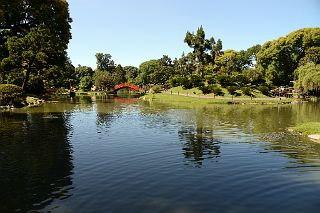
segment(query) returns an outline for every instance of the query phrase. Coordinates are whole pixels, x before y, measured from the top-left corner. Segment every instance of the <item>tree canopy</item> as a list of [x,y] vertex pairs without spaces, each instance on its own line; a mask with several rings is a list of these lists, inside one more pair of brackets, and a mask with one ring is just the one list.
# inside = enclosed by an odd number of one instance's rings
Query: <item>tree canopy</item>
[[320,64],[308,63],[308,64],[301,66],[295,70],[296,79],[295,84],[295,88],[301,90],[308,92],[314,93],[318,94],[320,91]]
[[71,38],[70,25],[71,21],[68,8],[68,4],[66,0],[3,0],[0,5],[0,69],[2,76],[2,82],[13,83],[22,86],[23,90],[27,90],[31,79],[35,76],[42,82],[46,80],[45,77],[51,75],[55,72],[54,76],[63,78],[65,76],[63,73],[66,69],[66,64],[68,60],[66,51],[68,43]]
[[300,65],[310,62],[319,62],[320,34],[320,28],[305,28],[292,32],[286,36],[273,41],[266,42],[261,48],[257,55],[257,61],[258,67],[264,74],[266,76],[266,80],[273,83],[275,85],[287,85],[293,78],[294,70]]

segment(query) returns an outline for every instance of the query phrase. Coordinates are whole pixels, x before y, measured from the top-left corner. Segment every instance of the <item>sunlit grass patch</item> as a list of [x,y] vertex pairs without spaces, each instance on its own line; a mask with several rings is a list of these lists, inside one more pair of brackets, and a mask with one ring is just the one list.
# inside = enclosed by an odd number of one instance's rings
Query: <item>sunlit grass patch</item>
[[305,135],[316,134],[320,134],[320,122],[307,122],[309,123],[304,123],[300,124],[295,127],[292,128],[293,131],[298,132]]

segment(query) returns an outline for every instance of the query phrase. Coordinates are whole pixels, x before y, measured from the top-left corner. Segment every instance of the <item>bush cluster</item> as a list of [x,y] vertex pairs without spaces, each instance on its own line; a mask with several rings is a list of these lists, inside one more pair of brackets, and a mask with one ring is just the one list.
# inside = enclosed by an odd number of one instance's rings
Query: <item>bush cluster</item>
[[23,98],[24,94],[22,88],[18,86],[11,84],[0,84],[0,105],[6,106],[7,105],[15,105],[13,106],[21,105],[21,102],[23,102]]

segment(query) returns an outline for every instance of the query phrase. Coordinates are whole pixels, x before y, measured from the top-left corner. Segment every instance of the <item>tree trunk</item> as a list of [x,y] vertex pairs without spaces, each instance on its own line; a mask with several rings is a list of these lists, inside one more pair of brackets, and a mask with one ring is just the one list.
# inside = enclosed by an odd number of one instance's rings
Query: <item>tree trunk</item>
[[24,90],[25,92],[28,84],[30,73],[30,69],[27,69],[24,79],[22,87],[23,92]]

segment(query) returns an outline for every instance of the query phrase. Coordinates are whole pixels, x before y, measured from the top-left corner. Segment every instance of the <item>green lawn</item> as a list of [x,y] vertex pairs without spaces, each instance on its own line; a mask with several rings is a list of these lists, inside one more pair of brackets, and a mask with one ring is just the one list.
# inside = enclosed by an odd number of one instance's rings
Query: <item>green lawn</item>
[[[168,90],[167,92],[177,93],[181,94],[196,95],[204,95],[202,91],[197,88],[187,89],[183,89],[182,86],[177,86],[179,87],[174,87]],[[255,88],[252,92],[253,97],[258,98],[269,98],[268,96],[264,95],[258,90],[255,90]],[[232,96],[228,91],[226,88],[221,87],[221,89],[224,94],[225,95],[221,97],[231,98]],[[241,95],[236,97],[243,98],[251,98],[251,96],[244,95],[241,90],[239,90],[235,91],[239,94]],[[208,94],[205,96],[212,96],[213,98],[214,94]]]
[[283,104],[290,103],[294,100],[290,99],[286,99],[280,100],[278,98],[272,99],[271,98],[264,100],[254,100],[256,99],[251,100],[250,98],[244,99],[242,96],[242,99],[233,98],[233,100],[231,97],[227,98],[222,98],[216,97],[216,98],[208,96],[202,96],[194,97],[182,95],[172,94],[165,94],[161,93],[163,94],[148,94],[142,97],[141,98],[145,100],[154,100],[163,102],[174,103],[178,103],[176,102],[182,103],[184,102],[190,104],[196,103],[201,104],[254,104]]

